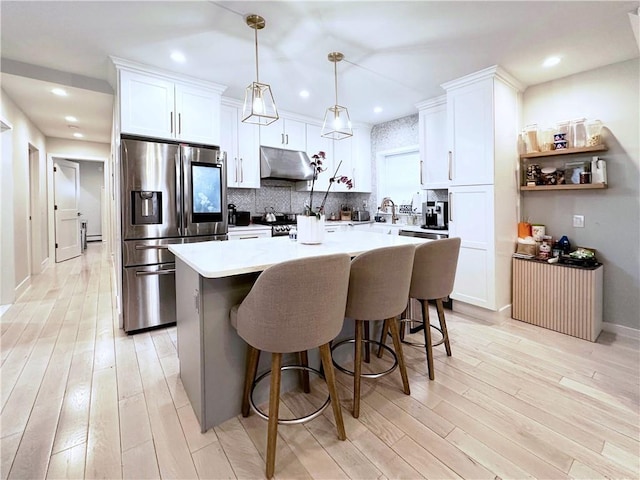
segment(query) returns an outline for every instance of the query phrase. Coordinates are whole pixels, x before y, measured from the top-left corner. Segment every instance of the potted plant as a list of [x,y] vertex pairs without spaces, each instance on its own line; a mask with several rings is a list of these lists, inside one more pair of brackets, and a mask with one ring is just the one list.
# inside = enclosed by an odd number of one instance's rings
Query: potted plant
[[324,209],[329,191],[334,183],[342,183],[346,185],[348,189],[354,188],[352,180],[345,176],[337,176],[338,172],[341,165],[342,161],[338,164],[333,176],[329,179],[329,186],[326,191],[319,207],[313,207],[315,181],[320,173],[326,170],[323,166],[323,161],[326,159],[325,152],[321,151],[312,156],[310,164],[314,172],[312,182],[308,203],[305,204],[303,214],[297,216],[297,238],[300,243],[311,244],[317,244],[322,243],[324,236],[325,228],[324,230],[325,214]]

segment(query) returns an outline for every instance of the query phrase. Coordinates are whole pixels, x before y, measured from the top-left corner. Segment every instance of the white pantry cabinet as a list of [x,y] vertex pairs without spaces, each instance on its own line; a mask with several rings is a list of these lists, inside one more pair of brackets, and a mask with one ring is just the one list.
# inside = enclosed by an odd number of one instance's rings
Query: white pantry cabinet
[[495,311],[507,308],[511,302],[511,254],[515,251],[516,237],[518,187],[514,173],[518,161],[517,138],[520,103],[518,92],[522,89],[518,82],[499,67],[495,66],[442,85],[447,92],[448,147],[451,158],[451,179],[449,189],[449,235],[462,238],[458,268],[452,298]]
[[421,167],[421,177],[420,182],[423,189],[445,189],[449,187],[451,180],[450,164],[447,145],[447,100],[445,95],[418,104],[419,114],[419,144]]
[[260,145],[299,151],[307,151],[306,144],[306,123],[281,116],[278,120],[266,126],[260,126]]
[[220,110],[222,87],[213,84],[209,86],[203,82],[190,82],[166,76],[119,68],[120,133],[126,133],[172,140],[178,140],[209,145],[220,145]]
[[221,105],[220,132],[220,149],[226,153],[227,161],[227,186],[233,188],[260,188],[259,129],[258,125],[241,122],[241,107],[226,103]]

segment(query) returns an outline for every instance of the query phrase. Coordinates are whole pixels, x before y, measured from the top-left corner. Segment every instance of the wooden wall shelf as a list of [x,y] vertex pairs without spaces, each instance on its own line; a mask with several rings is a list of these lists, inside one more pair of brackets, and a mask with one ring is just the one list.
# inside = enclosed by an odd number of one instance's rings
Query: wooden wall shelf
[[594,152],[606,151],[607,149],[605,144],[589,147],[569,148],[565,149],[546,151],[548,152],[533,152],[520,155],[520,158],[523,159],[547,157],[572,154],[576,154]]
[[540,191],[563,190],[571,190],[594,189],[607,189],[607,183],[596,183],[594,184],[569,184],[551,185],[529,186],[520,186],[520,191]]

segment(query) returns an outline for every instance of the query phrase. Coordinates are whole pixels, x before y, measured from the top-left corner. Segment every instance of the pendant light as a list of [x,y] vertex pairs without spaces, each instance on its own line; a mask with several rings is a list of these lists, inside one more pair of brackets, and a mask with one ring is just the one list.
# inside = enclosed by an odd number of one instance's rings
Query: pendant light
[[330,138],[336,140],[341,140],[353,136],[352,126],[347,108],[338,104],[337,68],[337,63],[344,59],[344,55],[339,52],[333,52],[328,54],[328,60],[334,63],[335,93],[335,104],[327,109],[321,133],[322,137]]
[[251,83],[246,89],[243,107],[242,122],[266,126],[276,121],[279,117],[270,86],[259,81],[258,55],[258,46],[257,31],[264,28],[266,24],[264,18],[258,15],[252,14],[246,17],[246,24],[255,31],[256,71],[256,81]]

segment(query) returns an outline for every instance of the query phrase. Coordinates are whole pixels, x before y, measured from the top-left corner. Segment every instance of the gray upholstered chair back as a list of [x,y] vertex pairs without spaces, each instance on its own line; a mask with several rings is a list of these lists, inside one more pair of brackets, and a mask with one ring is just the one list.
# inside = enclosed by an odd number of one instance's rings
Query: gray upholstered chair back
[[249,344],[262,351],[281,353],[299,352],[315,348],[334,339],[342,329],[345,313],[350,267],[350,257],[346,253],[288,261],[271,266],[262,272],[246,297],[236,311],[232,311],[231,320],[241,337]]
[[346,313],[347,317],[359,320],[380,320],[394,317],[402,313],[406,306],[409,290],[415,250],[415,245],[401,245],[372,250],[361,254],[352,260]]
[[410,292],[412,298],[427,300],[443,298],[449,295],[453,289],[461,241],[461,238],[449,238],[429,242],[416,247]]

